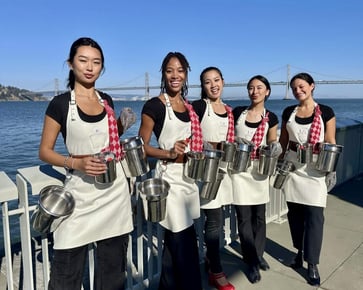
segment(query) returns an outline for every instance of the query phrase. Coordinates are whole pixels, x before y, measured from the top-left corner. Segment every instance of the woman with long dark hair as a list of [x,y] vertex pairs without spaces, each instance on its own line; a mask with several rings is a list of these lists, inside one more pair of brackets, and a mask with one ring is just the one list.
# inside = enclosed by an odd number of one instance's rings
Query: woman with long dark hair
[[[318,154],[318,143],[324,142],[335,144],[336,120],[333,110],[327,106],[316,102],[313,97],[313,92],[315,88],[315,82],[311,75],[304,73],[299,73],[292,78],[290,82],[290,86],[298,104],[290,106],[284,109],[282,116],[282,125],[281,129],[280,142],[282,146],[284,159],[291,161],[295,165],[296,170],[290,173],[286,183],[282,189],[286,197],[288,209],[288,218],[293,245],[298,251],[291,267],[296,268],[302,268],[304,259],[308,264],[308,282],[316,286],[320,285],[320,276],[318,267],[323,237],[324,213],[324,209],[326,205],[328,189],[326,183],[326,173],[321,172],[314,167]],[[308,143],[313,147],[313,163],[298,163],[297,152],[298,147]],[[328,173],[328,182],[330,176],[332,175]],[[335,186],[332,183],[330,187]]]
[[[200,120],[204,142],[207,142],[209,147],[216,149],[220,149],[222,141],[234,142],[234,120],[231,107],[223,103],[222,98],[224,83],[222,72],[216,67],[207,67],[200,73],[201,99],[193,102],[192,104]],[[208,270],[209,284],[220,290],[235,290],[234,286],[228,281],[221,265],[220,252],[220,236],[223,231],[223,206],[232,203],[233,198],[232,185],[228,171],[226,162],[220,162],[220,166],[219,170],[224,172],[220,187],[214,200],[208,200],[201,197],[201,207],[203,210],[206,218],[204,226],[204,234],[206,246],[206,263]]]
[[[68,85],[69,91],[53,98],[47,108],[39,151],[40,159],[54,166],[63,166],[67,173],[64,188],[71,193],[75,200],[75,209],[67,219],[51,224],[54,232],[54,251],[51,264],[50,279],[48,289],[81,290],[84,269],[89,244],[95,243],[97,246],[95,250],[95,289],[123,289],[125,281],[126,257],[129,235],[133,228],[130,194],[126,177],[119,161],[123,157],[119,142],[119,135],[128,128],[122,126],[120,119],[116,120],[111,97],[95,89],[95,83],[104,69],[104,56],[101,48],[95,40],[84,37],[77,40],[72,44],[67,62],[70,67]],[[98,158],[94,156],[101,152],[111,152],[116,160],[116,178],[113,183],[105,184],[99,184],[95,181],[95,177],[106,172],[106,165]],[[61,132],[69,155],[65,156],[55,151],[55,145],[57,138]]]

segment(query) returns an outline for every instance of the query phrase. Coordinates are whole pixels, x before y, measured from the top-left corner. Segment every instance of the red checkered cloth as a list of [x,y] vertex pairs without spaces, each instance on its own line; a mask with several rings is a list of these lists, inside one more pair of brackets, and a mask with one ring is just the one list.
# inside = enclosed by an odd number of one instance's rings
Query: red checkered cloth
[[227,112],[228,119],[228,123],[227,140],[229,142],[234,142],[235,140],[234,120],[234,117],[232,112],[232,108],[227,105],[225,105],[225,108]]
[[[309,143],[313,144],[314,145],[319,142],[320,135],[321,131],[321,122],[320,118],[321,112],[320,108],[318,104],[316,104],[315,109],[314,118],[310,128],[309,137]],[[313,153],[319,153],[317,146],[313,146]]]
[[184,104],[188,111],[190,117],[191,123],[191,133],[193,134],[191,139],[190,146],[190,150],[193,151],[198,152],[202,152],[203,148],[203,139],[202,132],[198,115],[197,115],[192,106],[186,99],[185,100]]
[[259,151],[258,149],[262,142],[264,136],[266,125],[266,124],[269,120],[268,116],[269,114],[269,112],[268,111],[264,117],[263,117],[261,122],[257,128],[253,136],[251,141],[256,145],[251,153],[251,159],[254,160],[259,159]]
[[109,134],[109,145],[108,147],[103,149],[102,151],[109,151],[113,152],[116,156],[116,159],[119,160],[123,159],[123,158],[125,154],[122,149],[120,145],[119,136],[118,132],[117,121],[116,121],[113,109],[109,106],[107,101],[103,99],[105,109],[107,113],[108,120]]

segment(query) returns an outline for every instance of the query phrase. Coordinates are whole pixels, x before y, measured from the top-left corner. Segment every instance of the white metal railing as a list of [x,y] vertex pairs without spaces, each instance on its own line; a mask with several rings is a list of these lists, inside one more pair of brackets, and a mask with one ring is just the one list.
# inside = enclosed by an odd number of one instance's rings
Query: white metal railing
[[[0,172],[0,200],[2,207],[2,216],[7,286],[9,290],[18,289],[47,289],[47,282],[49,278],[49,247],[51,247],[51,236],[44,235],[40,236],[31,230],[30,217],[36,206],[35,204],[29,204],[29,195],[38,195],[43,187],[53,184],[61,184],[64,177],[64,169],[45,165],[26,168],[18,169],[15,184],[4,172]],[[134,214],[134,222],[135,228],[130,237],[128,252],[127,277],[127,288],[132,290],[139,289],[147,289],[153,281],[159,277],[161,269],[161,255],[163,231],[160,226],[145,221],[143,214],[143,208],[142,201],[137,198],[137,194],[132,195]],[[337,133],[337,143],[345,145],[343,155],[340,159],[337,170],[338,184],[343,182],[363,172],[363,123],[343,128],[338,128]],[[270,187],[270,200],[266,208],[266,218],[268,223],[273,222],[280,223],[286,221],[283,217],[287,211],[285,200],[281,192]],[[222,237],[222,245],[228,244],[238,238],[234,208],[227,205],[224,209],[224,238]],[[15,218],[19,221],[21,248],[21,269],[15,269],[11,247],[14,242],[11,238],[10,217]],[[203,261],[204,251],[204,246],[202,218],[195,223],[198,236],[200,260]],[[85,288],[93,289],[93,258],[93,247],[90,245],[89,258],[89,272],[88,283]],[[17,203],[17,208],[9,209],[9,202]],[[37,262],[41,253],[41,263]]]
[[[18,214],[21,242],[22,270],[16,274],[22,277],[23,289],[47,289],[47,282],[49,278],[50,265],[49,258],[49,248],[51,244],[49,235],[40,235],[32,231],[30,217],[37,204],[29,204],[29,195],[38,195],[42,188],[49,185],[62,184],[64,169],[47,165],[19,169],[16,178],[16,186],[4,172],[0,172],[1,191],[0,193],[2,205],[7,284],[9,290],[14,289],[14,271],[12,264],[11,242],[9,216]],[[127,289],[143,289],[148,288],[152,281],[158,278],[161,271],[161,254],[163,231],[159,225],[144,221],[142,201],[133,195],[134,221],[135,229],[130,236],[128,252],[127,277]],[[225,236],[221,245],[230,243],[238,238],[234,207],[226,206],[224,210],[225,224]],[[282,197],[279,191],[271,190],[271,201],[267,207],[267,218],[268,222],[276,220],[284,213],[286,209],[281,201],[275,202],[276,196]],[[93,274],[93,247],[90,245],[89,256],[89,276],[87,288],[93,289]],[[203,232],[203,223],[198,219],[196,226],[199,244],[204,245]],[[18,199],[18,209],[8,210],[8,202]],[[204,251],[203,246],[199,247],[200,260],[203,261]],[[34,245],[40,239],[40,246]],[[41,263],[37,262],[41,254]]]

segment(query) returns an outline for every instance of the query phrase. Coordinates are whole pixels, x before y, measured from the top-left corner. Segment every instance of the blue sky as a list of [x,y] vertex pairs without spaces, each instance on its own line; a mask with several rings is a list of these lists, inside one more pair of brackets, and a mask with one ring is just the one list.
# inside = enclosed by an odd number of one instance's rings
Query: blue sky
[[[35,91],[54,90],[54,79],[59,79],[59,88],[64,90],[68,71],[66,61],[72,41],[82,36],[93,37],[104,49],[106,70],[97,83],[98,87],[140,86],[145,84],[144,76],[147,71],[151,85],[160,85],[160,68],[162,60],[169,51],[180,51],[187,57],[192,70],[189,76],[189,84],[198,84],[200,71],[207,66],[218,66],[222,71],[226,82],[244,82],[256,74],[262,74],[272,81],[286,81],[288,63],[292,75],[301,71],[307,71],[317,80],[342,80],[363,79],[363,2],[359,0],[307,0],[303,1],[285,0],[206,0],[82,1],[73,0],[51,1],[3,0],[1,6],[0,29],[1,33],[0,52],[0,84],[14,86]],[[316,90],[315,95],[330,96],[363,97],[362,85],[321,86]],[[229,89],[226,94],[246,95],[246,88]],[[272,96],[284,94],[284,88],[272,88]]]

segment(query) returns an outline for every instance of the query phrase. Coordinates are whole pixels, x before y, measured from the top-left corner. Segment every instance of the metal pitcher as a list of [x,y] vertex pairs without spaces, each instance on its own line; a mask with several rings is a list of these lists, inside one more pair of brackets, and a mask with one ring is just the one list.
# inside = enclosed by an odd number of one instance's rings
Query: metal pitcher
[[246,172],[248,168],[251,164],[251,153],[254,147],[254,146],[250,144],[238,143],[237,146],[233,160],[233,162],[229,163],[229,169],[234,173],[242,172]]
[[258,173],[262,175],[265,175],[270,176],[274,174],[275,170],[277,164],[278,156],[271,156],[270,146],[262,146],[259,150],[259,160]]
[[141,136],[136,136],[120,141],[122,146],[125,153],[125,158],[126,162],[121,162],[123,167],[127,166],[127,168],[124,168],[125,172],[129,172],[132,177],[141,176],[145,174],[150,170],[146,155],[144,148],[144,144],[143,140]]
[[331,172],[336,171],[336,169],[338,162],[340,154],[342,153],[343,147],[342,145],[339,145],[327,143],[320,143],[319,146],[319,151],[318,158],[316,164],[316,169],[323,172]]
[[95,176],[95,179],[96,183],[101,184],[111,184],[115,180],[117,176],[116,165],[117,160],[116,162],[115,154],[112,152],[102,152],[97,154],[94,156],[98,158],[106,165],[107,169],[105,173]]
[[187,161],[184,168],[184,175],[188,178],[190,178],[196,181],[200,181],[202,177],[203,169],[204,165],[205,157],[204,153],[200,152],[190,151],[186,153],[187,157]]
[[201,180],[205,182],[211,182],[216,180],[219,167],[220,161],[224,155],[224,152],[220,150],[209,149],[203,151],[205,158]]
[[148,221],[153,222],[159,222],[165,219],[167,197],[170,186],[168,182],[162,179],[158,178],[150,178],[143,181],[138,185],[138,189],[141,194],[143,200],[144,210],[145,215]]
[[39,197],[38,204],[36,208],[31,217],[33,229],[41,233],[46,233],[50,232],[51,226],[54,220],[60,218],[64,218],[68,216],[73,212],[75,205],[75,201],[71,193],[65,190],[63,186],[51,185],[44,188],[40,191]]
[[297,151],[297,161],[300,163],[304,164],[308,164],[312,162],[313,160],[313,144],[309,143],[306,143],[302,144],[297,144],[296,153]]

